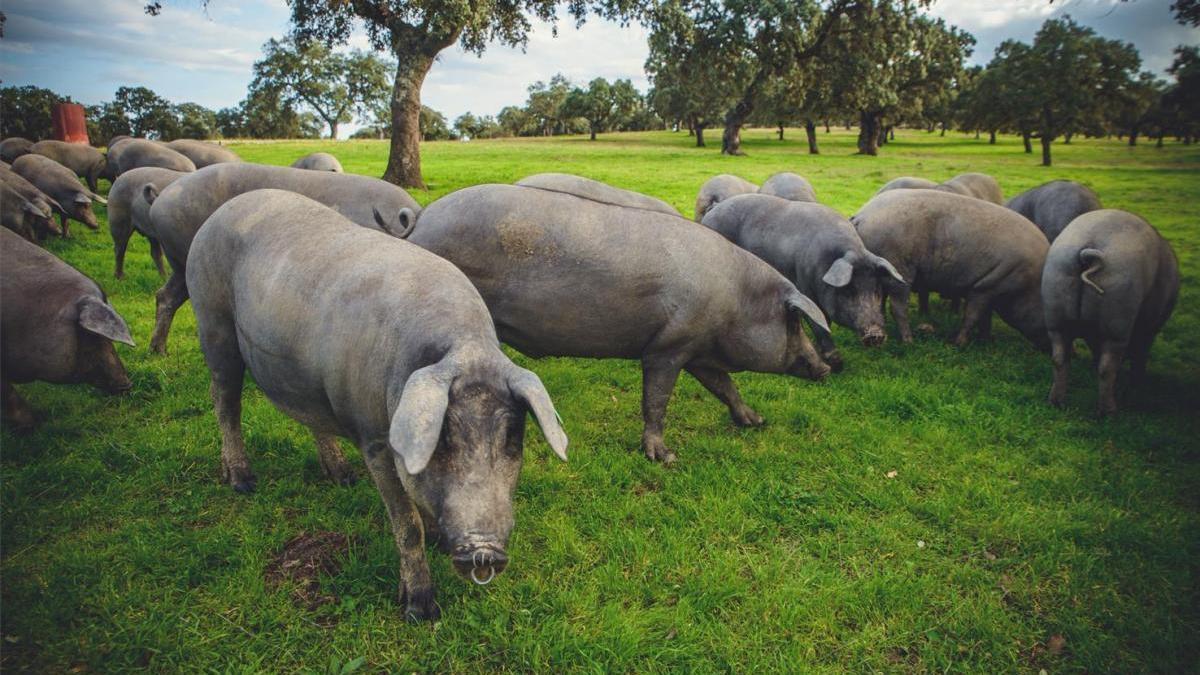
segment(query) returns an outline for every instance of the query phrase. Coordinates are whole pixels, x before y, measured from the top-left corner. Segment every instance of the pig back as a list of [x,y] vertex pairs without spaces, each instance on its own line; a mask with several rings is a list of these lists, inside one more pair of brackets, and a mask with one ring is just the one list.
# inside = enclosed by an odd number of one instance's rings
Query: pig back
[[742,295],[778,289],[772,284],[788,283],[763,263],[713,232],[678,217],[643,210],[602,204],[574,196],[519,186],[483,185],[457,191],[425,208],[409,240],[453,262],[471,279],[489,306],[502,339],[529,355],[550,355],[636,358],[665,326],[689,322],[710,326],[735,322]]

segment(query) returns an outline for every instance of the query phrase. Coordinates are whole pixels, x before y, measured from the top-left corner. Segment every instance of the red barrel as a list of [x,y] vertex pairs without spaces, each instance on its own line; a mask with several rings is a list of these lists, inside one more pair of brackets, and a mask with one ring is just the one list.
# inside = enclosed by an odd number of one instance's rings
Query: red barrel
[[56,103],[52,109],[52,118],[54,138],[58,140],[73,143],[89,144],[89,140],[86,127],[85,112],[82,105],[73,103]]

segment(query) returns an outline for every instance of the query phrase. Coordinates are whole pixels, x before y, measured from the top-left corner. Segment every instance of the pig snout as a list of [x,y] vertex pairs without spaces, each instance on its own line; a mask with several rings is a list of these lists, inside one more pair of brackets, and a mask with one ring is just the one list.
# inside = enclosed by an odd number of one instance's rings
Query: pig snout
[[883,345],[886,340],[886,333],[882,326],[876,325],[867,327],[859,336],[863,345],[867,347],[877,347]]
[[455,570],[464,577],[470,578],[476,584],[485,585],[504,570],[507,565],[508,559],[506,554],[502,548],[495,544],[485,544],[479,545],[473,544],[456,547],[452,555],[452,560]]

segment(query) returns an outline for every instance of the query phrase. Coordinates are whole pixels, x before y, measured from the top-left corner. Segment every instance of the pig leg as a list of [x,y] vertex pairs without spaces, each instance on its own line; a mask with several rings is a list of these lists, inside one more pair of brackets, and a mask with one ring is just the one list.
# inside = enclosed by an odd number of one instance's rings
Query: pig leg
[[977,336],[980,341],[990,341],[992,338],[992,322],[993,312],[989,309],[980,320],[978,327]]
[[121,228],[113,227],[110,220],[110,230],[114,243],[115,269],[115,277],[118,279],[124,279],[125,275],[124,270],[124,261],[131,232],[130,228]]
[[421,518],[414,504],[405,492],[398,476],[391,449],[387,444],[379,443],[366,448],[363,454],[367,467],[386,507],[400,561],[400,601],[405,604],[405,617],[411,621],[433,621],[439,619],[440,611],[435,601],[433,585],[424,549],[425,541]]
[[959,332],[953,341],[954,345],[960,347],[965,346],[970,340],[970,333],[990,312],[990,297],[985,295],[969,295],[966,300],[963,319]]
[[163,261],[163,253],[161,245],[158,240],[154,238],[149,238],[150,250],[153,261],[161,278],[167,276]]
[[1068,384],[1070,359],[1072,355],[1071,340],[1067,335],[1059,331],[1050,331],[1049,336],[1051,347],[1051,356],[1054,369],[1053,382],[1049,397],[1049,403],[1056,407],[1062,407],[1065,403]]
[[719,370],[697,366],[692,366],[685,369],[719,400],[726,405],[735,424],[739,426],[758,426],[764,423],[763,418],[759,415],[742,400],[735,384],[728,373]]
[[908,317],[908,302],[911,288],[906,285],[894,284],[888,291],[888,298],[902,343],[912,343],[912,335]]
[[211,374],[210,392],[222,438],[221,458],[222,470],[222,481],[231,485],[236,492],[249,493],[255,489],[256,480],[247,457],[241,426],[242,393],[245,367],[237,342],[235,326],[232,321],[205,321],[200,314],[198,318],[198,330],[203,354]]
[[643,448],[648,459],[668,464],[675,460],[675,455],[665,445],[663,438],[663,426],[668,402],[672,393],[681,368],[679,364],[664,358],[644,357],[642,362],[643,384],[642,410],[644,423],[643,440]]
[[3,419],[14,431],[23,432],[31,430],[36,424],[36,417],[31,407],[7,380],[2,380],[0,384],[0,397],[2,397],[3,413]]
[[1114,415],[1117,411],[1116,396],[1115,392],[1117,375],[1125,353],[1125,344],[1109,340],[1105,340],[1101,347],[1098,369],[1099,379],[1099,398],[1098,413],[1100,417]]
[[313,434],[317,444],[319,460],[324,474],[336,483],[343,486],[353,485],[357,478],[344,455],[336,437],[326,434],[321,434],[314,431]]
[[166,354],[166,343],[173,318],[178,309],[189,298],[184,274],[181,268],[172,264],[174,271],[166,283],[156,294],[156,320],[150,343],[151,351],[161,354]]
[[60,213],[60,222],[61,238],[69,238],[69,227],[68,218],[65,213]]
[[808,323],[814,337],[814,340],[823,360],[831,367],[831,371],[837,373],[842,371],[844,367],[843,360],[831,335],[824,332],[818,329],[810,322]]

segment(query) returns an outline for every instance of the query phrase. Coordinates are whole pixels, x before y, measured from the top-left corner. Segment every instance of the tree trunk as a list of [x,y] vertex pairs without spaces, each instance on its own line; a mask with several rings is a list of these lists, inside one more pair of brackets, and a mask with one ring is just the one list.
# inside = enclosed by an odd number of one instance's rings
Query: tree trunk
[[727,113],[725,117],[722,139],[722,154],[738,156],[746,154],[741,150],[740,131],[753,111],[754,102],[757,97],[757,93],[766,77],[766,71],[761,69],[744,91],[742,97]]
[[390,149],[387,167],[382,179],[400,186],[424,189],[425,185],[422,179],[420,163],[420,136],[419,120],[421,103],[420,98],[421,87],[436,55],[426,55],[415,50],[411,51],[401,50],[398,44],[395,55],[398,60],[390,107],[392,115]]
[[976,140],[980,139],[981,133],[982,132],[978,129],[976,129],[975,134],[975,138]]
[[809,153],[814,155],[819,154],[816,132],[816,124],[811,120],[805,120],[805,129],[808,143]]
[[784,140],[785,127],[784,124],[780,123],[777,130],[779,142]]
[[337,140],[338,125],[337,121],[333,121],[329,123],[330,129],[330,140]]
[[1157,136],[1156,143],[1156,148],[1163,148],[1163,143],[1164,135],[1161,131]]
[[1024,148],[1024,152],[1028,154],[1032,153],[1031,133],[1026,131],[1022,132],[1022,136]]
[[997,133],[996,130],[991,130],[989,137],[989,145],[996,145],[996,137]]
[[1042,166],[1051,166],[1051,145],[1052,139],[1047,135],[1043,134],[1041,138],[1042,154]]
[[894,141],[895,139],[894,126],[890,125],[887,127],[888,141]]
[[590,133],[590,140],[595,141],[597,137],[596,125],[589,125]]
[[872,156],[878,155],[878,145],[880,126],[880,114],[871,112],[860,112],[860,129],[858,141],[858,154],[864,154]]
[[944,137],[946,132],[947,126],[947,125],[943,123],[941,127],[940,134],[938,134],[942,137]]
[[828,134],[831,130],[829,121],[826,119],[824,122],[825,133]]
[[1071,144],[1072,137],[1074,134],[1074,132],[1067,132],[1064,136],[1063,145],[1067,145]]
[[1128,144],[1131,148],[1137,146],[1137,142],[1140,131],[1136,126],[1130,130]]
[[696,140],[696,147],[706,147],[704,139],[704,131],[705,125],[696,124],[694,127],[694,133]]

